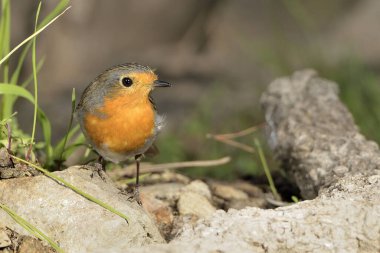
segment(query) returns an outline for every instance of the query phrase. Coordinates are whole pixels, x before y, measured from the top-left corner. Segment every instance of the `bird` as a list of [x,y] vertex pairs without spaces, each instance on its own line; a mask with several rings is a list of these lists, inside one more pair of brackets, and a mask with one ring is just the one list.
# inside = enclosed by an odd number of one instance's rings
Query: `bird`
[[149,67],[135,63],[127,63],[114,66],[106,70],[98,76],[86,87],[76,108],[76,117],[83,133],[87,140],[100,157],[99,161],[109,161],[115,163],[123,162],[134,157],[136,164],[136,180],[133,198],[141,205],[139,190],[140,159],[150,148],[154,147],[154,142],[158,134],[162,129],[164,125],[164,117],[158,113],[154,102],[151,95],[153,89],[160,87],[169,87],[172,85],[165,81],[159,80],[153,69]]

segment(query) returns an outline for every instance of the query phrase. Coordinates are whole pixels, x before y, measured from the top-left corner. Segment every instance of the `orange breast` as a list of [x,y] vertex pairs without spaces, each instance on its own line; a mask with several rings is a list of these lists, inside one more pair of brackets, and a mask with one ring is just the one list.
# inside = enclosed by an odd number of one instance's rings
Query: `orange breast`
[[88,136],[97,147],[101,147],[105,146],[111,151],[122,154],[138,149],[143,147],[147,139],[153,136],[155,124],[154,119],[155,115],[152,106],[147,98],[142,98],[136,95],[130,94],[115,97],[111,99],[105,99],[103,107],[98,109],[99,114],[104,114],[105,117],[101,117],[95,114],[86,114],[84,121],[84,126]]

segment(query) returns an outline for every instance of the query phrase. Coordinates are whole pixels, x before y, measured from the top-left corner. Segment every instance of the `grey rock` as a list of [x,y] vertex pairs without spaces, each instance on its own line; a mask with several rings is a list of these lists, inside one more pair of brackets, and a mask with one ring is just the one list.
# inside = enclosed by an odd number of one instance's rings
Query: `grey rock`
[[181,188],[182,190],[185,186],[185,185],[181,183],[162,183],[158,184],[145,186],[141,188],[141,195],[151,195],[158,199],[163,200],[166,202],[168,202],[170,206],[175,206],[180,196]]
[[[218,250],[228,252],[378,252],[380,248],[380,180],[373,184],[368,184],[366,177],[356,176],[343,179],[329,188],[319,197],[311,201],[306,201],[290,206],[278,208],[274,210],[266,210],[255,208],[247,208],[239,211],[231,210],[229,212],[217,211],[210,219],[199,221],[195,227],[188,226],[183,229],[182,233],[173,243],[181,243],[192,242],[192,249],[186,252],[200,248],[200,252],[214,251]],[[346,186],[351,184],[356,185],[352,188]],[[202,241],[207,235],[207,243]]]
[[236,187],[231,186],[224,183],[219,183],[215,181],[211,182],[211,187],[214,194],[219,197],[227,200],[231,200],[235,199],[240,200],[244,200],[248,199],[248,194],[241,190],[237,189],[236,188]]
[[181,216],[182,215],[194,215],[197,217],[208,217],[216,211],[216,209],[210,202],[206,197],[198,193],[189,191],[190,192],[183,192],[180,196],[179,200],[178,201],[178,210]]
[[193,192],[203,196],[210,200],[212,196],[211,193],[209,186],[207,184],[200,180],[194,180],[181,190],[183,191],[181,192]]
[[[55,172],[56,175],[66,180],[83,191],[109,204],[129,217],[129,224],[122,218],[114,214],[45,176],[27,177],[0,181],[0,202],[7,205],[19,215],[43,231],[55,241],[67,252],[125,252],[133,246],[139,246],[154,243],[160,243],[165,242],[151,219],[137,203],[128,201],[128,196],[121,194],[117,188],[108,180],[104,181],[100,176],[92,171],[75,166],[61,172]],[[27,231],[14,222],[5,212],[0,212],[0,227],[7,227],[23,235],[29,235]]]
[[209,217],[211,215],[217,210],[211,203],[211,193],[208,185],[203,182],[199,180],[195,180],[181,190],[180,196],[178,200],[177,207],[180,215],[193,215],[199,218]]
[[380,152],[378,146],[373,141],[368,141],[359,133],[351,114],[338,98],[338,86],[330,81],[318,77],[316,72],[312,70],[297,71],[290,77],[279,78],[271,83],[266,92],[262,95],[261,102],[264,110],[269,132],[269,142],[274,151],[276,158],[280,160],[283,168],[288,168],[291,175],[293,175],[303,197],[309,199],[316,197],[320,189],[328,187],[347,174],[354,174],[373,175],[380,174]]
[[[227,212],[219,210],[207,219],[199,220],[194,227],[189,224],[185,225],[178,237],[166,245],[151,245],[140,248],[134,248],[129,251],[137,253],[150,252],[239,252],[343,252],[379,252],[380,248],[380,176],[374,176],[379,179],[373,184],[368,184],[366,177],[360,176],[355,176],[341,179],[335,184],[324,191],[321,196],[313,200],[305,201],[293,205],[272,210],[267,210],[251,207],[239,211],[231,209]],[[351,184],[357,186],[353,188],[346,186]]]

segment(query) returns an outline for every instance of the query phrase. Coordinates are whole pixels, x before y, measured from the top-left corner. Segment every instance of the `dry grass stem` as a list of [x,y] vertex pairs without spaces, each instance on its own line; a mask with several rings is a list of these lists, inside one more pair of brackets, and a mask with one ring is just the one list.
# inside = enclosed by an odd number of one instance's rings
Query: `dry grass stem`
[[262,123],[256,126],[252,126],[252,127],[236,132],[232,133],[221,134],[215,135],[212,136],[217,136],[221,138],[227,139],[231,139],[245,136],[251,134],[255,132],[265,125],[265,123]]
[[207,137],[209,138],[213,138],[213,139],[218,141],[229,145],[243,150],[249,153],[255,153],[255,149],[252,147],[248,145],[238,142],[237,141],[226,138],[221,137],[218,135],[214,135],[208,134]]
[[[175,169],[195,167],[210,167],[222,165],[227,163],[231,160],[230,157],[223,157],[223,158],[212,160],[187,161],[183,162],[178,162],[158,164],[141,163],[140,168],[140,173],[152,173],[161,172],[166,170]],[[113,177],[118,177],[118,178],[126,176],[131,176],[135,174],[135,166],[136,165],[132,164],[120,170],[114,170],[108,173]]]
[[233,140],[235,138],[242,137],[253,133],[265,125],[265,123],[263,123],[256,126],[251,127],[237,132],[232,133],[220,134],[207,134],[206,136],[207,138],[211,138],[218,141],[240,149],[245,151],[249,153],[255,153],[255,149],[252,147],[243,143]]

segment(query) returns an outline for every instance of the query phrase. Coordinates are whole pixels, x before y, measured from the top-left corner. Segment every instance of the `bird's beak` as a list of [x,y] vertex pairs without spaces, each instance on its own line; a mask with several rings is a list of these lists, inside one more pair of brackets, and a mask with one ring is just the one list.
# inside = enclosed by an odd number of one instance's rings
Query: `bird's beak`
[[159,80],[157,80],[153,82],[153,86],[156,87],[171,87],[171,84],[167,82]]

